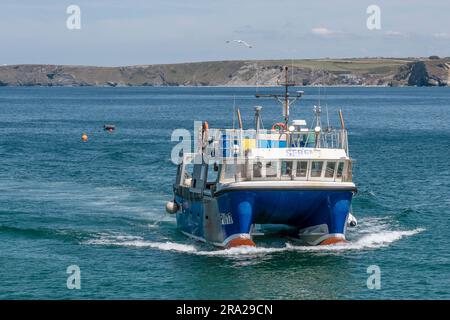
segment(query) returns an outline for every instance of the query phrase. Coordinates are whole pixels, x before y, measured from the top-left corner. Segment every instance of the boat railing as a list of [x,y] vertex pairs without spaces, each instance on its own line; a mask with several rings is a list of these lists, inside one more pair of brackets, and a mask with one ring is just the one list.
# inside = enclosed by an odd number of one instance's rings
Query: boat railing
[[210,157],[227,159],[230,158],[245,158],[249,150],[257,148],[313,148],[344,149],[348,155],[347,131],[344,129],[331,129],[318,132],[308,129],[297,131],[291,131],[259,130],[258,131],[251,129],[247,130],[233,129],[209,129],[207,134],[199,135],[199,143],[202,147],[202,152]]

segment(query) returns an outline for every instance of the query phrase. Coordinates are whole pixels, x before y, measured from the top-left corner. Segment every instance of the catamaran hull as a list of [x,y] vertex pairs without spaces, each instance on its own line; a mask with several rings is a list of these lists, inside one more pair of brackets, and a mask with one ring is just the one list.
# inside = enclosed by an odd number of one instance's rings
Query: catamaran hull
[[181,209],[177,215],[177,223],[182,232],[199,240],[206,241],[219,246],[228,247],[243,245],[254,245],[251,234],[253,225],[276,224],[285,225],[295,228],[298,232],[297,236],[308,245],[329,244],[345,241],[346,223],[354,190],[307,190],[285,189],[262,190],[254,189],[223,190],[210,197],[206,196],[197,200],[191,193],[191,197],[176,196],[177,203],[181,204]]

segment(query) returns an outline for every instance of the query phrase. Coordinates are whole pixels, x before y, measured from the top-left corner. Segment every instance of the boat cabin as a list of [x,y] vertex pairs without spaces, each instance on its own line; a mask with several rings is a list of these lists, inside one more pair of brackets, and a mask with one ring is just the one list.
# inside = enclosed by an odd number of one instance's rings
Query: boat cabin
[[[215,191],[217,184],[226,184],[247,181],[312,181],[335,182],[350,182],[352,178],[352,171],[351,160],[347,155],[346,132],[342,130],[334,130],[326,132],[319,132],[296,126],[289,132],[280,133],[272,130],[228,130],[210,129],[206,140],[198,145],[202,146],[200,151],[196,153],[184,153],[182,162],[178,167],[176,185],[195,191],[200,192],[205,189]],[[202,137],[202,133],[197,136]]]

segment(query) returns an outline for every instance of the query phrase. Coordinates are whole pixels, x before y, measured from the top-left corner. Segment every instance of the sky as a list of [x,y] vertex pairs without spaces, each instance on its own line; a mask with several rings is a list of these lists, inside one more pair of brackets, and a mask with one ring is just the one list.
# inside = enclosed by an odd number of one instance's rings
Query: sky
[[[390,0],[386,1],[374,0],[220,0],[40,0],[0,0],[0,64],[58,64],[116,66],[224,60],[373,57],[421,57],[433,55],[450,56],[450,0]],[[66,22],[70,15],[66,11],[70,5],[78,5],[81,11],[81,29],[72,30],[67,28]],[[380,9],[380,29],[369,30],[366,22],[370,15],[366,12],[369,5],[377,5]],[[226,40],[245,40],[252,48],[236,42],[226,43]]]

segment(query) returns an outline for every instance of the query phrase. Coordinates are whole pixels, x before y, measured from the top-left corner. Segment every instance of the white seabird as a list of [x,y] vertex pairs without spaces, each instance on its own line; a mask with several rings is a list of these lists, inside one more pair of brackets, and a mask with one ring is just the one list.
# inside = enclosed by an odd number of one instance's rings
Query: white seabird
[[252,45],[251,45],[245,41],[243,40],[227,40],[226,43],[230,43],[231,41],[239,43],[244,45],[249,48],[252,48]]

